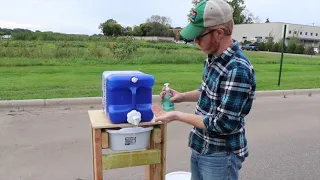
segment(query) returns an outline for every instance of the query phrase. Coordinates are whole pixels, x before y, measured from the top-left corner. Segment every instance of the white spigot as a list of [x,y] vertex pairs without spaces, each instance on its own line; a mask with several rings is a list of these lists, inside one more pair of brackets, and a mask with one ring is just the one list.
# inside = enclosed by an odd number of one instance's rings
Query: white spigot
[[127,115],[127,122],[133,124],[135,126],[137,126],[141,121],[141,113],[135,110],[130,111]]

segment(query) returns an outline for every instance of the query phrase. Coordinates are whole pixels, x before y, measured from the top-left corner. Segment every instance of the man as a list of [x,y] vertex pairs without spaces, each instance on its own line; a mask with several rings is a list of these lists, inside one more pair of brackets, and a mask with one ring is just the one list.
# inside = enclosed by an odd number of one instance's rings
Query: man
[[[247,141],[245,131],[245,116],[249,113],[251,109],[256,87],[255,73],[253,67],[248,59],[239,47],[238,42],[232,39],[233,23],[233,9],[227,3],[222,0],[204,0],[197,5],[193,11],[191,18],[191,22],[181,31],[181,36],[189,41],[194,40],[201,50],[208,55],[205,63],[201,87],[197,90],[181,93],[174,90],[171,91],[172,95],[171,101],[176,103],[185,102],[197,102],[195,114],[190,114],[177,111],[168,112],[161,116],[156,118],[156,121],[170,122],[174,120],[183,122],[194,126],[189,135],[189,146],[192,150],[191,157],[191,166],[192,180],[235,180],[239,178],[239,171],[242,167],[242,163],[248,155]],[[162,91],[159,96],[163,97],[164,91]]]

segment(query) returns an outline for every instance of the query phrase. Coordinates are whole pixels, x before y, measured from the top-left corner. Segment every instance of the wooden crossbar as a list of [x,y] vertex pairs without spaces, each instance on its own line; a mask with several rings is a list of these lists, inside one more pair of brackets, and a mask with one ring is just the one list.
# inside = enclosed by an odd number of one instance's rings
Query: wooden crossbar
[[141,166],[161,163],[161,150],[146,150],[142,151],[139,151],[127,152],[111,154],[106,154],[102,155],[102,165],[104,170],[105,170],[128,167]]

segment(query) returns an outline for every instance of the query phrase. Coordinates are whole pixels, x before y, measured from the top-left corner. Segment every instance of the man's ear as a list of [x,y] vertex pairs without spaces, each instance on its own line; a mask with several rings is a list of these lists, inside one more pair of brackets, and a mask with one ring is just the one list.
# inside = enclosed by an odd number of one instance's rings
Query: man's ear
[[218,38],[220,38],[220,40],[223,36],[225,32],[224,31],[224,30],[219,28],[219,29],[216,30],[217,34],[218,34]]

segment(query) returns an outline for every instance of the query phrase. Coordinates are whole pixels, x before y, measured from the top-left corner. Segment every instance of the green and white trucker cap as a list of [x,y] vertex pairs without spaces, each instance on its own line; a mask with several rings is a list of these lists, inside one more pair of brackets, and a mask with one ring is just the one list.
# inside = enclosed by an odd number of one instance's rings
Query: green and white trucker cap
[[228,3],[223,0],[202,0],[192,11],[191,15],[189,18],[190,22],[180,33],[180,34],[185,40],[190,41],[194,40],[197,37],[208,27],[213,26],[220,25],[228,22],[232,20],[233,20],[233,9]]

